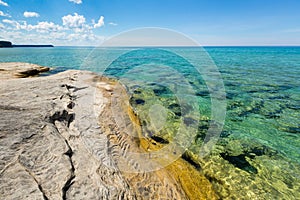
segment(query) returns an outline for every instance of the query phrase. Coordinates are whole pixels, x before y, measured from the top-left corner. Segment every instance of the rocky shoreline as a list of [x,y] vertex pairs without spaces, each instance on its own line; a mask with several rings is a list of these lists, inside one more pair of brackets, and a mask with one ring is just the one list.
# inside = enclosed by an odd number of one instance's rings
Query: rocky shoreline
[[28,63],[10,62],[12,63],[0,63],[0,79],[1,81],[9,79],[22,78],[24,78],[36,76],[40,74],[41,73],[49,71],[50,69],[49,67],[45,67],[34,64]]
[[[186,161],[180,158],[168,166],[159,170],[150,172],[138,172],[125,171],[121,168],[121,160],[125,161],[129,167],[133,166],[138,171],[140,167],[129,154],[133,152],[142,153],[146,152],[145,146],[156,145],[149,139],[134,137],[140,130],[139,120],[127,102],[128,98],[125,89],[120,91],[115,88],[123,88],[115,81],[95,74],[91,72],[72,70],[45,77],[21,78],[35,76],[50,69],[36,65],[20,63],[0,63],[0,78],[1,82],[0,95],[0,157],[0,199],[7,199],[161,199],[218,199],[209,181],[195,168]],[[116,123],[116,117],[112,113],[112,108],[119,107],[117,115],[125,116],[125,123],[132,135],[125,132],[123,127]],[[112,102],[112,95],[116,101]]]

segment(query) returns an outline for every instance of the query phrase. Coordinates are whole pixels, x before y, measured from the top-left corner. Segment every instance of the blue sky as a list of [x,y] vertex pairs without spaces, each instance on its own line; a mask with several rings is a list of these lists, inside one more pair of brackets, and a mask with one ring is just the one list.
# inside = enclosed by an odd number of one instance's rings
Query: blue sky
[[294,0],[22,0],[0,0],[0,40],[9,40],[15,43],[51,43],[55,45],[98,45],[103,39],[127,30],[142,27],[158,27],[171,29],[184,33],[197,41],[202,45],[300,45],[300,0]]

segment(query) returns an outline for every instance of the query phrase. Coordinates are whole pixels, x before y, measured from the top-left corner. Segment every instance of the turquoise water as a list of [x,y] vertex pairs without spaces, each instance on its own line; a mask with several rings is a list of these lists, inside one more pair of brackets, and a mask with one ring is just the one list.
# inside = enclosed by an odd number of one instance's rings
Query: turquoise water
[[[198,128],[188,148],[189,154],[195,161],[200,163],[201,172],[212,182],[217,193],[224,199],[298,199],[300,194],[300,47],[209,47],[205,48],[221,73],[226,92],[226,116],[224,126],[217,143],[209,156],[201,157],[197,156],[203,143],[209,126],[212,122],[211,113],[211,98],[205,77],[194,68],[192,64],[174,52],[181,52],[192,57],[198,57],[199,49],[191,48],[179,48],[163,50],[158,49],[102,48],[97,49],[86,47],[58,47],[54,48],[26,48],[0,49],[0,62],[29,62],[56,68],[52,73],[68,69],[84,69],[103,73],[123,80],[132,96],[131,103],[142,119],[145,135],[164,141],[172,140],[182,118],[187,126],[196,120]],[[151,120],[148,114],[149,108],[155,103],[167,108],[165,123],[151,124]],[[179,91],[190,99],[195,98],[198,104],[196,109],[201,113],[197,120],[193,113],[195,109],[189,109],[189,105],[181,104],[178,96],[174,95],[174,91]],[[201,60],[205,61],[199,66],[207,65],[206,59]]]

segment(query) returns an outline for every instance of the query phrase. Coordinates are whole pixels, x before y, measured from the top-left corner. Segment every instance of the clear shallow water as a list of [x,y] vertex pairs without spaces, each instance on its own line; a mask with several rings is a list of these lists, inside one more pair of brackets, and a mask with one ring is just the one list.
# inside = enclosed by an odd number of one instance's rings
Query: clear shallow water
[[[146,135],[160,140],[164,142],[173,140],[182,119],[188,127],[194,120],[199,120],[198,127],[189,147],[189,155],[195,161],[200,163],[201,169],[205,175],[214,185],[215,189],[222,198],[269,199],[297,199],[300,195],[300,71],[300,47],[211,47],[205,48],[217,66],[222,76],[226,91],[227,112],[224,127],[218,142],[210,156],[202,158],[197,156],[206,134],[211,118],[211,106],[210,95],[204,80],[187,61],[169,52],[152,49],[144,49],[136,51],[124,48],[102,49],[66,47],[57,47],[55,48],[28,48],[0,49],[0,62],[29,62],[56,68],[55,72],[67,69],[86,69],[122,79],[127,84],[129,91],[132,95],[131,102],[141,117]],[[188,105],[180,103],[180,99],[173,92],[178,91],[189,99],[189,94],[196,98],[200,115],[197,119]],[[181,51],[194,57],[198,56],[194,48],[178,48],[177,51]],[[152,104],[159,105],[161,115],[155,110],[151,110]],[[112,63],[109,62],[123,53],[127,53],[123,56]],[[190,86],[194,93],[183,89]],[[160,120],[153,123],[155,117]],[[164,84],[173,83],[169,85]]]

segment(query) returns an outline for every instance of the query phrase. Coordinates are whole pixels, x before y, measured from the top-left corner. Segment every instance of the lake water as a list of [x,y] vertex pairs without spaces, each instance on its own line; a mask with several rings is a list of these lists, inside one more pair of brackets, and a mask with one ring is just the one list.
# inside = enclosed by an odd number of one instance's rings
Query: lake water
[[[225,47],[183,48],[154,49],[148,48],[103,48],[81,47],[56,47],[54,48],[22,48],[0,49],[0,62],[28,62],[53,67],[53,73],[69,69],[78,69],[89,70],[117,78],[126,85],[131,96],[130,103],[140,116],[145,136],[150,137],[166,145],[171,142],[176,142],[189,149],[183,156],[197,167],[213,184],[214,188],[221,198],[235,199],[300,199],[300,47]],[[208,155],[200,156],[201,148],[208,138],[207,131],[213,125],[221,127],[222,131],[218,135],[218,139]],[[218,116],[212,116],[222,109],[215,105],[212,99],[216,99],[225,103],[226,112],[219,113],[224,116],[224,123],[218,122]],[[224,86],[226,96],[214,96],[213,89],[219,91]],[[186,129],[180,129],[182,121]],[[195,129],[187,128],[195,125]],[[192,129],[193,134],[187,132]]]

